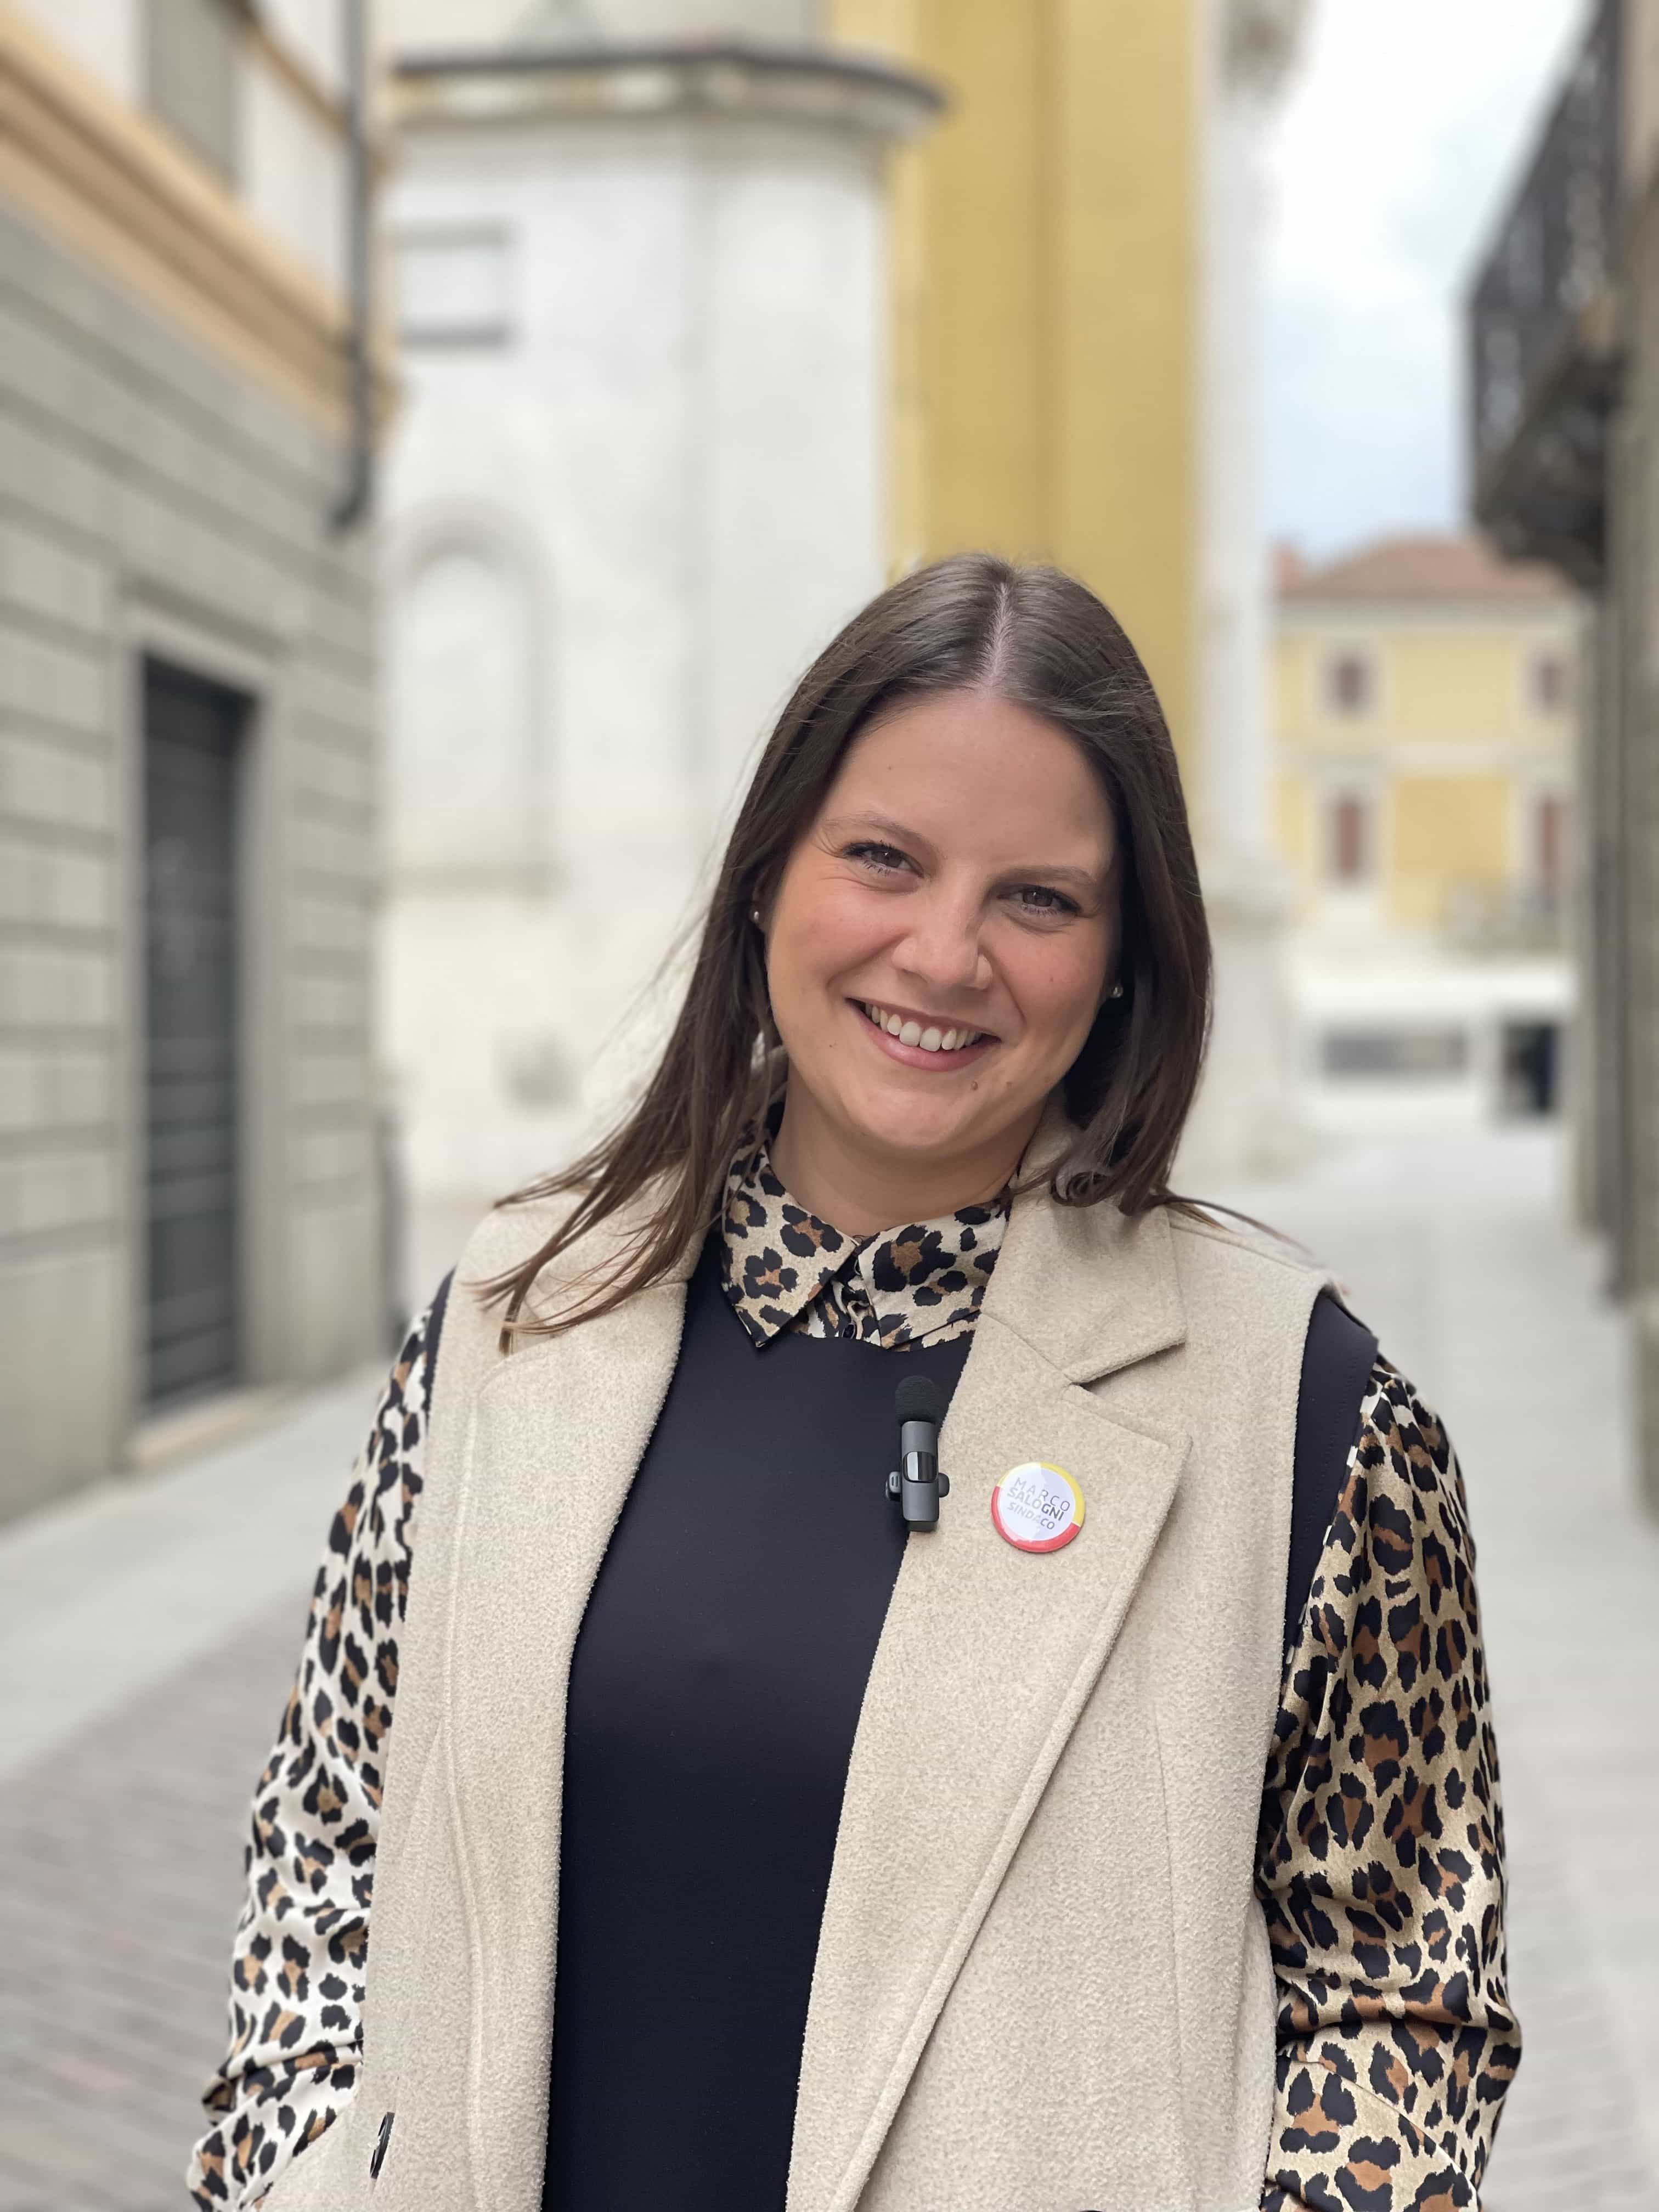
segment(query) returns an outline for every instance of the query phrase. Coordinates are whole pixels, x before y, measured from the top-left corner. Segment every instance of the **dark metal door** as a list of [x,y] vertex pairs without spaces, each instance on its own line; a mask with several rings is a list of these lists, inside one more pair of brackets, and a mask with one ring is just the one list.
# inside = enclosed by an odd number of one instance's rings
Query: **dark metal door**
[[241,695],[164,663],[147,659],[143,665],[144,836],[148,1244],[147,1398],[153,1406],[228,1384],[237,1377],[240,1354],[239,1084],[237,796],[240,747],[250,702]]

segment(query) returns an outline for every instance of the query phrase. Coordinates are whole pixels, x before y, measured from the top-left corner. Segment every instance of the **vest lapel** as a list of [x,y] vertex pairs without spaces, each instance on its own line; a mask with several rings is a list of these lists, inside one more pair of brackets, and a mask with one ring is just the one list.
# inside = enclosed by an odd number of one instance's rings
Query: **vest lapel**
[[684,1279],[660,1285],[611,1316],[509,1358],[481,1390],[474,1410],[456,1544],[459,1568],[448,1655],[453,1802],[475,1966],[470,2111],[478,2203],[526,2212],[540,2202],[553,1995],[563,1730],[568,1668],[583,1610],[668,1388],[680,1343],[685,1293]]
[[[1170,1228],[1160,1214],[1131,1224],[1108,1207],[1063,1211],[1036,1193],[1018,1201],[941,1439],[941,1462],[953,1485],[937,1535],[910,1539],[878,1650],[853,1752],[813,1982],[797,2112],[787,2212],[848,2212],[856,2203],[932,2027],[1112,1644],[1168,1511],[1186,1451],[1186,1437],[1123,1428],[1077,1385],[1180,1340],[1183,1328]],[[1036,1458],[1066,1468],[1085,1492],[1085,1522],[1072,1545],[1046,1556],[1019,1553],[996,1534],[988,1509],[992,1487],[1012,1466]]]

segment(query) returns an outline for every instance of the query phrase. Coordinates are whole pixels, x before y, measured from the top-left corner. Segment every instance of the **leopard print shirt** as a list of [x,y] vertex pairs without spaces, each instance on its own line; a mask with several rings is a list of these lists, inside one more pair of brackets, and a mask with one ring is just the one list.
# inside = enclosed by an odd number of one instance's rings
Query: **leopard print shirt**
[[942,1219],[902,1226],[858,1241],[820,1220],[791,1198],[773,1166],[764,1138],[751,1152],[738,1154],[728,1175],[722,1218],[722,1286],[750,1337],[759,1346],[787,1328],[813,1337],[848,1337],[899,1350],[924,1341],[937,1345],[972,1332],[1009,1218],[1006,1200],[964,1208]]
[[1277,2102],[1263,2212],[1444,2212],[1478,2206],[1480,2183],[1521,2047],[1506,1987],[1504,1831],[1462,1477],[1442,1426],[1397,1370],[1379,1358],[1369,1381],[1342,1489],[1283,1678],[1258,1834],[1256,1887],[1266,1913],[1279,1990]]
[[200,2206],[254,2205],[292,2154],[313,2142],[348,2104],[356,2081],[375,1853],[386,1741],[393,1717],[400,1632],[404,1617],[426,1425],[430,1307],[410,1329],[380,1398],[315,1579],[300,1663],[272,1752],[256,1784],[245,1855],[246,1897],[233,1944],[228,2052],[203,2098],[211,2124],[193,2152],[186,2183]]
[[[1463,1489],[1444,1431],[1393,1367],[1379,1360],[1370,1376],[1340,1501],[1286,1665],[1262,1802],[1255,1867],[1279,1987],[1277,2099],[1262,2212],[1444,2212],[1473,2207],[1519,2045],[1504,1982],[1503,1826]],[[244,2211],[344,2109],[356,2085],[382,1776],[422,1480],[430,1316],[422,1316],[399,1352],[317,1577],[298,1677],[252,1804],[246,1902],[234,1944],[228,2054],[205,2094],[210,2125],[191,2158],[188,2186],[204,2212]],[[762,1146],[733,1170],[724,1210],[726,1292],[757,1343],[789,1328],[898,1346],[970,1331],[1001,1239],[1006,1208],[994,1206],[861,1242],[846,1238],[788,1199]]]

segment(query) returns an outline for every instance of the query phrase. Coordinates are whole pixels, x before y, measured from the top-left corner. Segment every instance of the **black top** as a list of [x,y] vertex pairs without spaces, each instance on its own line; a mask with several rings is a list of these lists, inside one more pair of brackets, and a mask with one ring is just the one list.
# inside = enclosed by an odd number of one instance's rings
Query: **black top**
[[[905,1375],[927,1374],[948,1405],[972,1338],[894,1353],[877,1345],[785,1333],[757,1350],[721,1291],[717,1234],[690,1283],[681,1354],[659,1421],[598,1576],[574,1650],[568,1699],[556,2000],[544,2212],[782,2212],[811,1975],[853,1735],[905,1540],[884,1480],[897,1454],[893,1394]],[[1310,1328],[1298,1423],[1287,1645],[1332,1515],[1375,1344],[1333,1300],[1321,1299]]]
[[1379,1352],[1376,1338],[1331,1295],[1322,1292],[1312,1310],[1300,1378],[1293,1474],[1292,1509],[1285,1599],[1284,1648],[1287,1653],[1296,1638],[1313,1577],[1335,1513],[1349,1457],[1358,1428],[1370,1373]]

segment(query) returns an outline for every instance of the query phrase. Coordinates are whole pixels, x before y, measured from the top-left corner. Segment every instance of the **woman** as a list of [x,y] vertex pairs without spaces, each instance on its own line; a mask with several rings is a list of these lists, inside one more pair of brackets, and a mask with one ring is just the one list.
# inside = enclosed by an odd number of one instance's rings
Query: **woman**
[[[1068,578],[973,556],[908,577],[862,613],[807,673],[772,738],[730,840],[678,1024],[639,1106],[586,1160],[492,1215],[403,1351],[319,1574],[300,1678],[256,1800],[227,2058],[191,2175],[200,2204],[569,2212],[940,2212],[1473,2205],[1518,2043],[1504,1989],[1501,1823],[1462,1484],[1441,1427],[1311,1268],[1172,1197],[1167,1178],[1202,1058],[1208,945],[1172,746],[1143,668],[1107,610]],[[945,1404],[935,1498],[927,1401]]]

